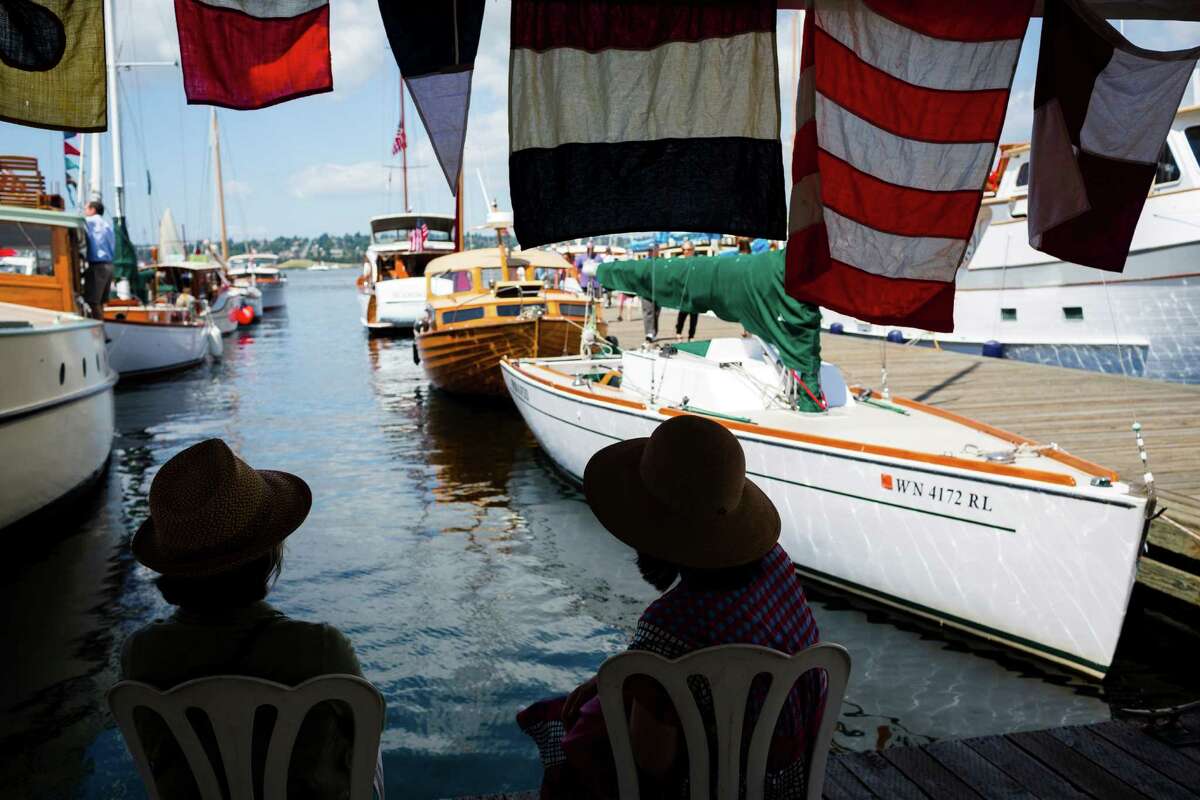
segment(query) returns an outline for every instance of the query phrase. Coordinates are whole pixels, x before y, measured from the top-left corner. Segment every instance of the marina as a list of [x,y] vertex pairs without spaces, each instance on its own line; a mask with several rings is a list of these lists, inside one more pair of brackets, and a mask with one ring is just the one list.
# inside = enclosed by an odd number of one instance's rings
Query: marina
[[[640,609],[655,593],[639,576],[627,551],[599,528],[576,488],[537,447],[514,406],[472,403],[431,389],[407,339],[367,338],[358,322],[352,270],[294,273],[287,311],[226,339],[223,359],[165,380],[117,390],[113,460],[96,496],[77,510],[77,534],[61,540],[31,539],[16,572],[11,561],[2,586],[6,633],[23,643],[24,658],[8,664],[3,683],[3,753],[0,780],[24,796],[106,797],[137,793],[138,778],[101,700],[116,671],[120,643],[130,631],[168,611],[152,584],[153,575],[128,556],[129,532],[146,513],[150,478],[170,456],[200,439],[221,435],[249,458],[265,458],[310,480],[317,503],[310,521],[288,546],[286,573],[271,598],[288,614],[318,614],[352,638],[368,678],[383,689],[391,713],[383,741],[388,792],[414,798],[439,798],[533,789],[540,778],[535,754],[512,720],[519,707],[586,676],[631,633]],[[1200,652],[1193,626],[1138,585],[1108,677],[1101,683],[881,606],[809,585],[823,638],[850,648],[856,661],[834,750],[851,752],[1107,721],[1126,708],[1161,708],[1191,701],[1200,691],[1192,667]],[[862,366],[843,354],[849,376],[872,376],[879,346],[850,343]],[[888,359],[894,386],[916,395],[898,362],[912,349]],[[705,315],[699,335],[726,334],[730,327]],[[611,329],[619,339],[640,331],[640,320]],[[70,588],[50,599],[40,592],[47,580]],[[988,369],[1046,369],[985,360]],[[948,355],[933,361],[974,363],[966,356]],[[1154,442],[1154,417],[1144,417],[1148,437]],[[306,355],[319,346],[326,356],[316,361]],[[827,350],[844,340],[825,336]]]

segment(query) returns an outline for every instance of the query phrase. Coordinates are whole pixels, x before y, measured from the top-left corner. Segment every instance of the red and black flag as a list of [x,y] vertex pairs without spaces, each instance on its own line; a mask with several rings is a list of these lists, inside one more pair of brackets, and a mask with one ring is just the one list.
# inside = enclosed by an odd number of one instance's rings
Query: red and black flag
[[380,10],[392,51],[452,192],[455,192],[464,148],[474,63],[478,47],[485,5],[483,0],[379,0]]
[[775,0],[627,0],[515,0],[512,5],[509,107],[510,147],[509,173],[516,235],[524,247],[600,234],[650,230],[711,231],[776,239],[785,237],[786,217],[777,72]]
[[1138,221],[1158,167],[1159,155],[1200,52],[1200,48],[1162,53],[1138,48],[1078,0],[1046,0],[1035,91],[1028,221],[1030,245],[1064,261],[1117,272],[1123,269]]

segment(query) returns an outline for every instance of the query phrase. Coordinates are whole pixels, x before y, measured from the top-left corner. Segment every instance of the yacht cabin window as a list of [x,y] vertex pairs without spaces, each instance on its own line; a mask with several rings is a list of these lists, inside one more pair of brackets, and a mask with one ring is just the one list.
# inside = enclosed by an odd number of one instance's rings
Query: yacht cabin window
[[1154,181],[1154,185],[1159,185],[1173,182],[1179,180],[1181,174],[1177,163],[1171,152],[1169,145],[1165,143],[1159,155],[1157,169]]
[[0,273],[52,276],[54,271],[51,228],[44,225],[34,225],[12,221],[0,221]]
[[1001,321],[1017,321],[1017,310],[1014,308],[1000,308]]
[[1200,161],[1200,125],[1188,127],[1185,131],[1185,135],[1194,156],[1199,163]]
[[1082,307],[1063,307],[1064,318],[1067,320],[1075,321],[1084,320],[1084,315]]
[[1030,161],[1025,161],[1019,168],[1015,181],[1015,187],[1024,187],[1028,185],[1029,181],[1030,165]]

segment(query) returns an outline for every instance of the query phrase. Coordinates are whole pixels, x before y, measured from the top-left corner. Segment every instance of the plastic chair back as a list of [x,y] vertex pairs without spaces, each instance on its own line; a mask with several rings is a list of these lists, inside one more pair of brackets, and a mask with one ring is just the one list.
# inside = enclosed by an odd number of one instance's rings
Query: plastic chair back
[[754,645],[725,645],[703,649],[672,661],[650,652],[628,651],[609,658],[600,668],[597,678],[600,701],[616,764],[620,800],[639,800],[637,772],[625,712],[623,686],[631,675],[645,675],[657,680],[667,692],[680,719],[688,754],[691,800],[708,800],[710,791],[708,738],[700,709],[687,683],[690,675],[704,676],[711,689],[715,719],[717,800],[737,800],[741,778],[741,746],[747,700],[756,675],[770,674],[771,684],[750,739],[745,776],[746,800],[762,800],[769,746],[783,706],[796,681],[810,669],[823,669],[827,677],[824,709],[806,770],[808,799],[817,800],[821,797],[827,756],[850,672],[850,656],[843,646],[823,642],[793,655]]
[[107,692],[108,704],[122,732],[151,800],[160,798],[134,719],[135,708],[145,707],[159,714],[171,731],[185,756],[203,800],[222,800],[218,777],[186,712],[200,708],[211,721],[232,800],[255,800],[252,751],[254,720],[258,708],[271,705],[278,713],[270,738],[263,775],[265,800],[286,799],[289,765],[299,729],[307,712],[316,704],[330,700],[343,701],[353,710],[354,740],[351,766],[350,800],[371,800],[375,767],[386,705],[378,690],[366,680],[352,675],[319,676],[293,687],[247,676],[214,676],[189,681],[164,691],[136,681],[121,681]]

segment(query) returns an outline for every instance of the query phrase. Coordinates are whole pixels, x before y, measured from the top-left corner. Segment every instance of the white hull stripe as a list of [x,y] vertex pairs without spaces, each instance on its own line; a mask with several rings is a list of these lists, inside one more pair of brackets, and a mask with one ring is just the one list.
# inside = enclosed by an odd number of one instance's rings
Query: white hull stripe
[[821,221],[823,212],[819,173],[813,173],[793,183],[789,207],[789,233],[797,232]]
[[828,208],[824,208],[824,216],[831,258],[870,273],[886,277],[953,282],[966,244],[965,240],[924,236],[912,237],[888,233],[860,224]]
[[774,33],[759,32],[693,42],[671,42],[649,50],[606,50],[596,53],[567,48],[556,48],[542,52],[514,48],[510,58],[510,119],[522,120],[520,125],[510,125],[512,152],[532,148],[552,148],[569,143],[584,144],[725,137],[777,140],[780,126]]
[[841,107],[818,92],[816,96],[816,109],[818,142],[821,148],[863,172],[889,183],[904,187],[934,191],[981,191],[995,147],[992,142],[966,143],[931,143],[901,137],[877,127]]
[[263,19],[278,18],[292,18],[329,4],[327,0],[196,0],[204,5],[235,10],[250,16]]
[[1007,89],[1012,78],[1011,67],[1021,47],[1022,39],[1008,39],[989,42],[961,42],[930,37],[907,28],[875,13],[858,0],[819,3],[816,20],[818,27],[851,50],[863,61],[907,83],[932,89],[957,91]]

